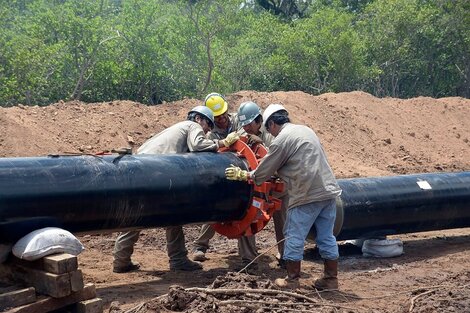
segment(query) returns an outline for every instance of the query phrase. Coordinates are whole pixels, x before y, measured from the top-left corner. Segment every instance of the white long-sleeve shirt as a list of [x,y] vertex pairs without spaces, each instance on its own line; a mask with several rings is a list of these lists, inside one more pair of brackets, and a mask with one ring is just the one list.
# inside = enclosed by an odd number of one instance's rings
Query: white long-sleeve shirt
[[198,123],[187,120],[188,121],[183,121],[173,125],[152,137],[142,144],[137,151],[138,154],[168,154],[175,153],[198,152],[204,152],[217,151],[218,147],[217,140],[212,140],[206,138],[202,127]]

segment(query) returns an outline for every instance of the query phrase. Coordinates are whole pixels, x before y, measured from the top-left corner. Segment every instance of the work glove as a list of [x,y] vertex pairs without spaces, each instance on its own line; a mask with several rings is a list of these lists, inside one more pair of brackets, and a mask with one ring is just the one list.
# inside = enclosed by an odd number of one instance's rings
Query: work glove
[[263,143],[262,139],[258,136],[250,134],[246,137],[248,137],[248,139],[247,143],[250,145],[259,144],[263,144]]
[[226,138],[222,140],[222,144],[223,143],[225,147],[228,147],[235,143],[240,138],[237,132],[231,132],[233,133],[229,133]]
[[231,163],[230,167],[226,168],[225,171],[226,178],[229,180],[246,181],[248,180],[248,172],[244,170],[243,170],[239,167],[235,166],[232,164]]

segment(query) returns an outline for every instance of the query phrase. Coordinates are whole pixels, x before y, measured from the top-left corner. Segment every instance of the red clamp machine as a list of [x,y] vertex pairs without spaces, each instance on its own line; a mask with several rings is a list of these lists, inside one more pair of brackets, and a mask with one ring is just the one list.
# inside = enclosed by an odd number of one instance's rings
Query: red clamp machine
[[[278,194],[284,192],[284,183],[279,179],[274,177],[260,185],[256,185],[251,179],[247,182],[253,186],[252,199],[244,217],[240,220],[216,223],[212,225],[216,232],[230,238],[238,238],[242,236],[250,236],[255,234],[262,230],[267,224],[276,210],[280,210],[282,203],[280,199],[276,197],[276,193]],[[240,159],[244,160],[247,166],[250,171],[256,169],[262,158],[267,154],[267,150],[264,145],[256,143],[252,145],[247,145],[247,138],[242,136],[237,142],[228,148],[220,148],[218,152],[226,152],[228,151],[235,152]]]

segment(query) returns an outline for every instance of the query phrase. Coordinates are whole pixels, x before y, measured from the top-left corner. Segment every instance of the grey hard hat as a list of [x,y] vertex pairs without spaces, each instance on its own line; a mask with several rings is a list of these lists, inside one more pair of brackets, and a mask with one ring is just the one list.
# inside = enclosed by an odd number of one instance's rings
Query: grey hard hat
[[189,110],[188,114],[194,113],[198,113],[209,119],[209,121],[213,124],[209,126],[213,127],[214,125],[214,116],[212,110],[205,106],[200,105],[195,107],[190,111]]
[[257,118],[257,116],[261,115],[261,110],[259,106],[254,102],[253,101],[249,101],[247,102],[243,102],[240,106],[238,111],[238,115],[239,121],[241,126],[245,126],[247,125]]

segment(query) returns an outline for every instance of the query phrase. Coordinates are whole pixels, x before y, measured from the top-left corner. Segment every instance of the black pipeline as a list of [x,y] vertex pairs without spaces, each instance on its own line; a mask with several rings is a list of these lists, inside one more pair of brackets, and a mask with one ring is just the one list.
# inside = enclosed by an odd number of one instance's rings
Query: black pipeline
[[[246,169],[244,162],[233,153],[192,153],[173,155],[74,156],[23,158],[0,158],[0,243],[13,241],[33,230],[48,226],[60,227],[75,233],[95,233],[196,223],[234,221],[242,218],[250,204],[253,191],[252,186],[242,182],[227,181],[223,171],[231,163]],[[470,227],[470,172],[455,173],[441,173],[370,178],[344,179],[338,181],[343,191],[338,203],[338,211],[335,232],[339,240],[462,227]],[[310,233],[314,236],[314,227]]]
[[100,233],[114,231],[208,222],[237,220],[243,217],[250,201],[252,186],[242,182],[231,182],[225,179],[224,169],[232,163],[244,168],[245,164],[233,153],[192,153],[168,155],[74,156],[19,158],[0,158],[0,242],[14,241],[33,230],[49,226],[59,227],[75,233]]
[[466,227],[470,227],[470,172],[461,172],[457,173],[434,173],[368,178],[344,179],[338,181],[343,191],[338,203],[336,230],[338,240],[360,238],[378,237],[393,234],[397,234]]

